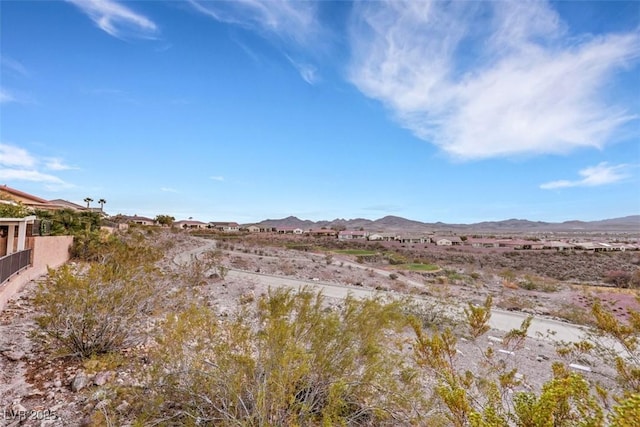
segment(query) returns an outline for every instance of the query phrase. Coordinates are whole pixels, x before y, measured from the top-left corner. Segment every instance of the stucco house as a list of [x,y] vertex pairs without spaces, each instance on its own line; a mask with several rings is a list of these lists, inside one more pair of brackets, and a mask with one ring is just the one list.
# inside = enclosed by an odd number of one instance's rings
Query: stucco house
[[115,221],[115,222],[132,224],[145,225],[157,225],[156,220],[147,217],[135,215],[131,216],[121,215],[117,215],[111,219]]
[[396,240],[402,242],[400,243],[422,244],[426,243],[430,243],[430,237],[418,234],[403,234],[396,237]]
[[338,233],[338,239],[341,240],[366,240],[367,237],[369,233],[365,231],[355,230],[343,230]]
[[296,227],[277,227],[276,230],[279,234],[293,234],[300,235],[304,233],[304,230],[301,229]]
[[173,227],[176,227],[182,229],[202,229],[207,228],[208,224],[204,222],[195,220],[181,220],[173,223]]
[[208,224],[209,228],[213,228],[220,231],[225,232],[237,232],[240,230],[240,226],[238,223],[234,222],[209,222]]
[[44,199],[19,190],[9,187],[3,184],[0,188],[0,199],[6,199],[15,201],[21,203],[26,206],[35,209],[53,210],[62,208]]
[[462,241],[460,237],[458,236],[440,236],[430,239],[434,242],[439,246],[448,246],[461,245]]
[[314,236],[333,236],[335,237],[337,233],[335,230],[323,228],[324,229],[311,229],[307,231],[308,234]]
[[367,236],[367,239],[371,241],[395,241],[397,237],[397,233],[393,232],[380,232],[378,233],[373,233]]

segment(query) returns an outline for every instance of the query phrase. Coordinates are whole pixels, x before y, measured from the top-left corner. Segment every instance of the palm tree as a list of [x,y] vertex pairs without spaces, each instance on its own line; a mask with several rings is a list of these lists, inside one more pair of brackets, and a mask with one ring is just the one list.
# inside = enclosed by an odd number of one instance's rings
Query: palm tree
[[87,208],[89,208],[91,202],[93,202],[93,199],[89,197],[86,197],[83,201],[87,203]]
[[103,209],[104,204],[105,204],[108,202],[103,198],[102,198],[98,200],[98,204],[99,203],[101,207],[101,212]]

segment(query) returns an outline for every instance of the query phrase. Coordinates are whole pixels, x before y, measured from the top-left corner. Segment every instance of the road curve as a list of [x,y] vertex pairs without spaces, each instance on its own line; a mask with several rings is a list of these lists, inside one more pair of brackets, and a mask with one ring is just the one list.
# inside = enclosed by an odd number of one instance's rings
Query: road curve
[[[403,294],[392,291],[380,291],[350,286],[311,280],[307,280],[234,269],[230,269],[226,278],[247,279],[264,286],[277,287],[286,287],[296,289],[303,287],[311,287],[321,291],[327,297],[343,299],[349,295],[358,298],[370,298],[377,295],[388,296],[395,298],[410,297],[418,301],[434,301],[423,297]],[[528,331],[528,336],[534,338],[542,338],[557,341],[576,342],[586,338],[588,329],[581,326],[542,317],[534,316]],[[528,316],[522,313],[506,311],[493,308],[489,324],[493,329],[506,332],[519,327]],[[200,247],[180,253],[174,257],[174,263],[181,265],[187,263],[192,256],[196,256],[216,247],[216,241],[211,241]],[[371,269],[379,274],[388,274],[385,270]],[[356,267],[363,268],[355,263]]]

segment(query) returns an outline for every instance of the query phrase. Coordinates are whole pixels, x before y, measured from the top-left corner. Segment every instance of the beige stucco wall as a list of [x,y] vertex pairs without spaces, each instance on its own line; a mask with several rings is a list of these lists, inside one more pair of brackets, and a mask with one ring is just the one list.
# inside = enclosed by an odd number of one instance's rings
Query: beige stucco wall
[[33,268],[42,272],[42,274],[46,273],[47,267],[56,268],[68,261],[70,257],[69,253],[69,249],[73,241],[73,236],[38,236],[33,238]]
[[37,278],[47,273],[47,267],[56,268],[64,264],[70,258],[69,249],[73,241],[73,236],[38,236],[28,238],[27,247],[33,248],[33,252],[32,257],[33,265],[29,268],[15,275],[2,285],[0,285],[0,311],[3,309],[7,302],[13,295],[21,290],[29,281]]

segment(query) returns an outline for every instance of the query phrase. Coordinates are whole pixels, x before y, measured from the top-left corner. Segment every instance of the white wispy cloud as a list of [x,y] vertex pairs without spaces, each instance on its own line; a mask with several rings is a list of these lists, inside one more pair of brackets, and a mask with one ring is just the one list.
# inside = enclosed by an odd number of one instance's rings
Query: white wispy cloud
[[47,189],[56,190],[73,187],[73,185],[52,174],[46,173],[39,170],[42,166],[46,169],[59,171],[69,169],[62,160],[57,158],[39,159],[27,150],[23,148],[3,143],[0,143],[0,181],[27,181],[44,183]]
[[163,192],[167,192],[176,193],[179,191],[173,188],[167,187],[161,187],[161,191]]
[[42,173],[36,170],[28,169],[22,169],[0,168],[0,180],[8,181],[12,180],[17,181],[27,181],[40,182],[50,184],[56,184],[63,185],[66,183],[61,179],[53,175]]
[[591,187],[612,184],[624,180],[630,176],[628,172],[629,165],[625,164],[615,165],[609,165],[606,161],[597,165],[583,169],[577,173],[582,177],[576,180],[558,180],[545,183],[540,185],[540,189],[556,189],[574,187]]
[[315,37],[320,29],[319,25],[316,19],[316,3],[285,0],[250,0],[216,1],[188,0],[196,10],[219,21],[242,26],[251,30],[256,30],[304,44]]
[[79,168],[72,166],[66,164],[62,159],[56,158],[47,158],[49,159],[45,159],[45,165],[46,169],[57,171],[70,170],[79,169]]
[[99,28],[111,35],[118,38],[134,37],[147,38],[154,38],[158,32],[158,28],[156,24],[148,18],[113,0],[66,0],[79,8],[92,19]]
[[5,55],[2,55],[0,59],[0,64],[4,72],[11,72],[20,76],[25,77],[29,75],[27,68],[20,62],[12,58]]
[[[189,0],[192,6],[198,11],[218,21],[239,26],[258,33],[267,39],[274,40],[284,52],[296,51],[300,53],[304,50],[307,55],[314,50],[322,50],[325,44],[323,39],[327,34],[320,24],[317,14],[318,3],[314,2],[290,0],[246,0],[224,1]],[[293,59],[289,54],[284,53],[287,59],[307,83],[314,84],[319,81],[318,71],[316,67],[307,60]],[[258,61],[257,55],[243,44],[237,42],[251,58]]]
[[313,65],[302,61],[297,61],[287,55],[287,58],[289,61],[299,73],[300,75],[308,84],[313,85],[317,83],[319,79],[317,68]]
[[210,179],[216,181],[223,181],[225,180],[223,176],[210,176]]
[[3,88],[0,88],[0,104],[5,104],[18,101],[17,100],[17,99],[12,93],[7,90]]
[[17,167],[33,167],[37,160],[26,150],[22,148],[11,145],[0,143],[0,166]]
[[640,58],[640,38],[637,33],[619,34],[568,39],[564,23],[547,3],[519,1],[485,2],[398,1],[360,2],[355,6],[351,31],[352,61],[350,65],[350,80],[364,94],[385,103],[400,123],[420,138],[435,144],[455,158],[472,159],[546,153],[565,153],[580,147],[603,147],[620,125],[637,118],[623,109],[605,105],[599,91],[608,83],[612,74]]

